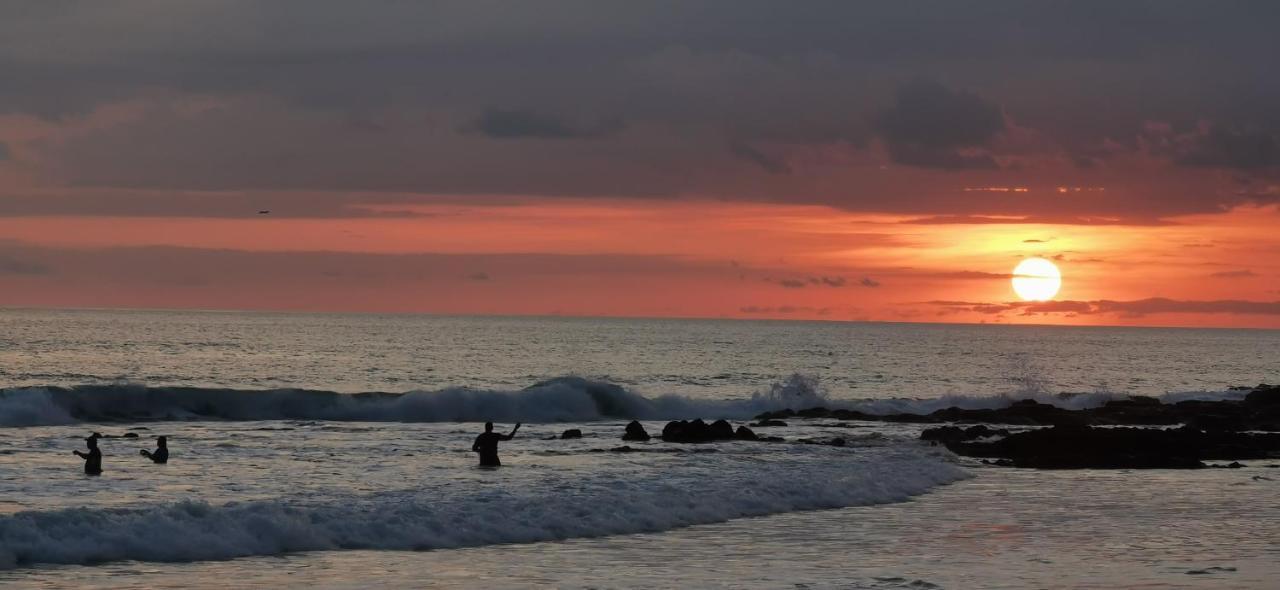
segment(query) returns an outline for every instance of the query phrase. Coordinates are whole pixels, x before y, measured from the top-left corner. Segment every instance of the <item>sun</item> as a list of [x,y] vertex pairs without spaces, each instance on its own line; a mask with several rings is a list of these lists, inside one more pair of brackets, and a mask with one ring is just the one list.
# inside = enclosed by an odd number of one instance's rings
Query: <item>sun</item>
[[1053,263],[1046,259],[1037,257],[1022,260],[1013,271],[1012,284],[1013,289],[1020,298],[1027,301],[1048,301],[1056,295],[1061,286],[1061,274],[1059,270]]

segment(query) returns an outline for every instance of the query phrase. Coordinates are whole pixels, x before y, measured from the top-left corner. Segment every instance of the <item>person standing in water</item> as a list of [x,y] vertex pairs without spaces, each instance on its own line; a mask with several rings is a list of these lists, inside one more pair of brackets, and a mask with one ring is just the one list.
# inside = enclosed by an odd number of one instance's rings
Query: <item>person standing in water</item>
[[158,448],[154,451],[141,450],[139,454],[150,459],[155,463],[160,464],[167,463],[168,456],[167,439],[165,436],[159,436],[156,442]]
[[102,472],[102,453],[98,447],[97,440],[102,436],[95,432],[85,439],[88,448],[88,452],[73,451],[74,454],[85,460],[84,471],[86,475],[100,475]]
[[480,454],[480,466],[491,467],[501,466],[497,451],[499,441],[511,441],[522,424],[517,423],[509,435],[503,435],[493,432],[493,422],[485,422],[485,432],[476,437],[472,451]]

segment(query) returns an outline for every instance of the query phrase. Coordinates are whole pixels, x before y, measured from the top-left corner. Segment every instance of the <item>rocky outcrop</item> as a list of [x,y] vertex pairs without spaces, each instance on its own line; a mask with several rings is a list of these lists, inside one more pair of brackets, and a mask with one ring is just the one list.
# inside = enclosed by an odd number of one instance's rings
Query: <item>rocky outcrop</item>
[[923,440],[945,443],[960,442],[997,436],[1008,436],[1010,432],[1006,429],[993,429],[983,425],[977,425],[966,428],[955,426],[945,426],[926,429],[919,436]]
[[582,438],[583,435],[580,429],[568,429],[563,432],[559,438],[563,440],[564,439],[577,439]]
[[1207,431],[1242,431],[1247,430],[1280,431],[1280,386],[1262,384],[1252,388],[1244,400],[1190,401],[1167,404],[1155,398],[1140,396],[1110,401],[1097,408],[1070,410],[1028,399],[1015,402],[1004,408],[990,409],[966,409],[954,407],[938,410],[929,414],[901,414],[875,415],[853,410],[816,407],[797,411],[791,409],[762,413],[756,417],[759,423],[793,417],[907,423],[977,423],[1034,426],[1105,426],[1124,425],[1163,426],[1188,425]]
[[1100,428],[1084,426],[1057,426],[1015,433],[993,442],[946,442],[947,448],[961,455],[1005,460],[996,463],[1012,466],[1051,469],[1092,468],[1199,468],[1207,459],[1259,459],[1280,457],[1280,434],[1261,434],[1200,429],[1192,427],[1171,429],[1149,428]]
[[622,436],[622,440],[627,441],[649,441],[652,437],[648,434],[643,425],[638,422],[633,420],[626,426],[624,435]]
[[672,421],[665,426],[662,433],[662,441],[667,442],[698,443],[728,440],[760,440],[753,431],[745,427],[739,427],[736,431],[731,424],[724,420],[717,420],[709,424],[700,419],[689,421]]

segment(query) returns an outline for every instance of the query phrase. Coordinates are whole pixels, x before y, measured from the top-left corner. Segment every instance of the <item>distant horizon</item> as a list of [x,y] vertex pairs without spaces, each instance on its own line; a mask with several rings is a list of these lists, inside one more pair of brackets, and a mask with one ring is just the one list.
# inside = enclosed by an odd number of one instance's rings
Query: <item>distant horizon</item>
[[445,313],[426,311],[313,310],[283,309],[184,308],[106,307],[51,307],[16,305],[0,305],[0,313],[19,311],[46,312],[118,312],[240,314],[317,315],[420,316],[441,318],[615,320],[686,321],[713,321],[773,323],[883,324],[881,325],[1005,327],[1030,328],[1107,328],[1171,330],[1280,331],[1277,327],[1135,324],[1066,324],[1019,322],[997,322],[874,320],[819,318],[759,317],[725,316],[658,316],[636,315],[583,315],[544,313],[517,314],[503,313]]

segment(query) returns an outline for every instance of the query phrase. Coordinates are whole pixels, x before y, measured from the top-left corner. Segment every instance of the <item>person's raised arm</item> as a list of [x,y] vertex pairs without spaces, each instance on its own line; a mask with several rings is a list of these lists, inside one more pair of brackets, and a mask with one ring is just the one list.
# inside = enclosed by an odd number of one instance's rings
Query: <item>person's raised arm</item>
[[519,429],[522,423],[517,423],[511,432],[511,433],[505,436],[503,440],[511,440]]
[[480,442],[482,437],[478,436],[473,444],[472,451],[475,452],[480,452]]
[[85,459],[89,459],[88,455],[77,450],[73,450],[73,454],[74,454],[79,457]]

